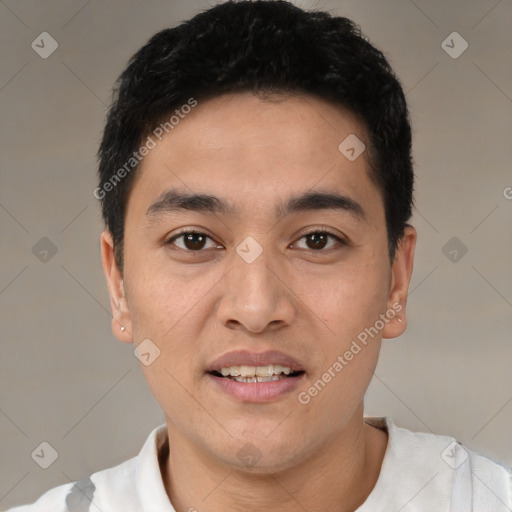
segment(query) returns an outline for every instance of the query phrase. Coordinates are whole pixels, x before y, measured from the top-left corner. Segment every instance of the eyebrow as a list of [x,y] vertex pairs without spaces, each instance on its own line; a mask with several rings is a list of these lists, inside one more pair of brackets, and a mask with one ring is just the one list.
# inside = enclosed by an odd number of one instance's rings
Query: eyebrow
[[[239,213],[232,203],[215,196],[207,194],[182,192],[175,189],[166,190],[147,210],[146,215],[151,221],[157,221],[159,217],[168,213],[188,211],[235,216]],[[274,212],[276,219],[280,219],[288,215],[304,212],[326,210],[340,210],[348,213],[359,221],[366,221],[366,215],[362,206],[357,202],[349,197],[336,193],[315,191],[317,192],[307,192],[301,195],[292,197],[285,202],[277,205]]]

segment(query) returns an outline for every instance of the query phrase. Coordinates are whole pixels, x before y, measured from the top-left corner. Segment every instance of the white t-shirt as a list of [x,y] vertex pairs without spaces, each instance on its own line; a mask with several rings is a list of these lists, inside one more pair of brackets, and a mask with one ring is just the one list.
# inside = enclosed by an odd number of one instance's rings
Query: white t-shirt
[[[366,417],[365,422],[388,431],[388,444],[376,485],[364,503],[356,512],[512,512],[512,469],[465,448],[452,437],[423,433],[417,433],[396,426],[389,417],[381,418]],[[167,442],[166,426],[162,425],[151,432],[138,456],[112,468],[95,473],[89,478],[57,487],[44,494],[34,504],[12,508],[7,512],[175,512],[164,488],[158,458],[159,451]]]

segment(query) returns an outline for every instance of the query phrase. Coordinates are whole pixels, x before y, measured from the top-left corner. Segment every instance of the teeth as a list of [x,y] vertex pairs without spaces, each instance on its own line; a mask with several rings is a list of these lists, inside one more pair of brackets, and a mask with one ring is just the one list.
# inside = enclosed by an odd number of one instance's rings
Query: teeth
[[286,378],[282,375],[271,375],[273,376],[261,377],[257,376],[245,377],[240,376],[234,377],[227,377],[238,382],[248,383],[261,382],[266,382],[280,380]]
[[291,368],[282,366],[280,365],[273,365],[273,373],[276,374],[285,373],[283,374],[288,375],[292,372]]
[[[267,377],[278,376],[281,374],[288,375],[292,372],[291,368],[282,366],[277,364],[264,366],[246,366],[248,365],[234,366],[221,368],[220,373],[225,377],[240,377],[244,378],[259,377]],[[243,382],[247,382],[247,380],[243,380]]]
[[240,375],[243,377],[254,377],[255,375],[256,368],[255,367],[247,366],[242,365],[241,367],[240,365]]
[[[255,371],[257,376],[262,377],[271,377],[273,374],[275,370],[273,365],[270,365],[266,366],[260,366],[256,367]],[[276,370],[276,374],[278,373]]]

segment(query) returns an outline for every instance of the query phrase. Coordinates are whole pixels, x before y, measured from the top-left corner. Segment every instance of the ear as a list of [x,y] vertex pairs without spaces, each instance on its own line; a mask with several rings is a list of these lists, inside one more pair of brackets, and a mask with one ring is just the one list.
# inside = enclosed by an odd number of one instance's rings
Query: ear
[[121,341],[128,343],[133,342],[131,318],[128,307],[125,294],[123,278],[115,261],[113,238],[110,232],[106,230],[101,234],[101,249],[102,265],[109,289],[112,315],[112,320],[111,325],[114,336]]
[[406,329],[407,324],[406,313],[406,307],[408,291],[413,269],[414,257],[414,253],[417,237],[417,233],[414,227],[407,226],[395,252],[394,260],[392,266],[391,283],[387,306],[389,311],[394,311],[396,314],[385,326],[382,332],[382,338],[394,338],[400,336]]

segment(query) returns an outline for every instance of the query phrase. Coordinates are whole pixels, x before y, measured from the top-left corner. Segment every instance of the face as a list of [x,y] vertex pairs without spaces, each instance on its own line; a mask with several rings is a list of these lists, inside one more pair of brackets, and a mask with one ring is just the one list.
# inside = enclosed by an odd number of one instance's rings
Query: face
[[[121,277],[113,260],[111,236],[102,234],[103,263],[112,296],[113,332],[123,341],[134,342],[150,364],[142,365],[148,384],[165,413],[170,431],[217,461],[236,466],[244,465],[242,448],[248,441],[256,447],[263,466],[284,467],[299,462],[361,420],[363,398],[377,362],[381,338],[398,336],[404,329],[406,293],[411,272],[415,233],[408,229],[392,265],[389,260],[383,198],[368,175],[368,162],[364,151],[356,160],[347,158],[338,145],[351,134],[368,146],[365,130],[349,112],[311,96],[276,98],[268,102],[246,93],[225,95],[200,103],[144,157],[129,198],[125,224],[124,273]],[[281,377],[263,382],[239,382],[221,372],[251,372],[258,366],[260,373],[281,373]],[[153,360],[157,348],[161,354]]]

